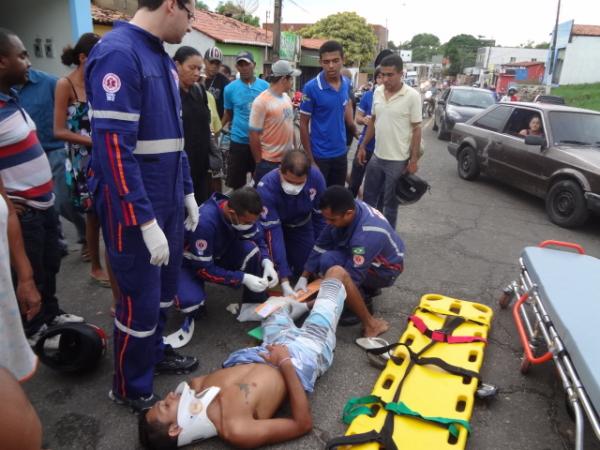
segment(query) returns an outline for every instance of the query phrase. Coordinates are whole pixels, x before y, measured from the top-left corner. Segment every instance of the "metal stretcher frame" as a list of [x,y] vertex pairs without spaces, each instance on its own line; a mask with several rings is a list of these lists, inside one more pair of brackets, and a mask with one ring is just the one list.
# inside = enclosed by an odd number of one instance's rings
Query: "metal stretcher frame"
[[[556,329],[539,293],[538,286],[532,281],[522,257],[519,258],[520,270],[519,282],[515,281],[505,288],[504,293],[499,302],[502,309],[507,308],[513,299],[517,299],[511,310],[524,351],[521,367],[521,373],[526,374],[532,364],[541,364],[553,359],[575,419],[575,450],[584,450],[584,411],[598,440],[600,440],[600,418],[595,410],[559,335]],[[551,245],[575,249],[581,254],[585,254],[583,248],[577,244],[557,241],[542,241],[538,247],[546,247]],[[544,355],[535,356],[536,350],[542,342],[542,338],[548,350]]]

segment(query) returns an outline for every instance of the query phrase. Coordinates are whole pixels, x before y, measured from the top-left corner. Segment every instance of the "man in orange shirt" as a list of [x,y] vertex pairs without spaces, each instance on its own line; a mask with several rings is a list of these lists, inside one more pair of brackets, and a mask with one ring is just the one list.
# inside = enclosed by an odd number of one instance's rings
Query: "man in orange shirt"
[[291,90],[294,78],[302,73],[298,70],[293,68],[287,60],[280,60],[273,64],[269,89],[261,93],[253,102],[250,116],[249,127],[250,146],[256,165],[254,180],[256,184],[265,174],[278,167],[285,151],[293,148],[293,105],[287,93]]

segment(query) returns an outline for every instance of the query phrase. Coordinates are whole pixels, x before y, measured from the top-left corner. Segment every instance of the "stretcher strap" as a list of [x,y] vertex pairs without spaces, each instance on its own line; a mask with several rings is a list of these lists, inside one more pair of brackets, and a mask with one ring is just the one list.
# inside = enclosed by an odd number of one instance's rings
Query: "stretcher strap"
[[411,409],[404,402],[391,402],[387,403],[378,396],[373,395],[362,397],[356,397],[349,400],[344,408],[343,415],[343,422],[348,425],[359,415],[367,415],[372,418],[375,415],[371,407],[366,405],[381,404],[386,411],[390,411],[397,415],[415,417],[427,421],[436,423],[448,428],[450,433],[455,437],[458,437],[459,431],[456,425],[461,425],[470,433],[472,430],[469,422],[461,419],[454,419],[441,417],[425,416]]
[[441,315],[451,317],[460,317],[466,321],[474,323],[482,326],[489,327],[489,324],[471,318],[465,317],[455,313],[448,311],[435,308],[429,307],[418,306],[416,309],[424,312],[429,313]]
[[[482,337],[472,336],[455,336],[447,333],[443,330],[433,330],[429,329],[423,320],[419,316],[413,315],[408,318],[418,330],[424,335],[437,342],[443,342],[451,344],[460,343],[482,342],[487,343],[486,339]],[[457,317],[456,319],[461,319],[461,324],[465,320],[461,317]]]

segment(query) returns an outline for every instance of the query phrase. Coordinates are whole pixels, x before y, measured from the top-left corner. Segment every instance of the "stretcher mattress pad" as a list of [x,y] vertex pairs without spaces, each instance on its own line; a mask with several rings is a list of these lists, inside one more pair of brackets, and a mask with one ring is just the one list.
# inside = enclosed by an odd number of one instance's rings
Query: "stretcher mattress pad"
[[584,387],[596,411],[600,413],[600,350],[598,346],[600,341],[600,328],[597,323],[600,318],[600,259],[567,251],[536,247],[526,247],[522,253],[523,262],[533,282],[537,284],[541,300],[574,365]]

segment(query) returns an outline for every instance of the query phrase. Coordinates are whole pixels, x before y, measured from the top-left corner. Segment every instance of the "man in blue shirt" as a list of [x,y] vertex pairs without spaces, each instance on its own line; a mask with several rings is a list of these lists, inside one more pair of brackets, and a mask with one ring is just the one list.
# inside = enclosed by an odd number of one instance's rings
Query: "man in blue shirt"
[[[28,72],[28,80],[19,91],[20,103],[36,124],[38,137],[51,165],[54,186],[53,190],[55,195],[55,206],[57,210],[64,218],[73,223],[77,230],[79,241],[83,242],[85,238],[85,220],[83,215],[75,210],[74,206],[70,200],[69,189],[66,183],[65,166],[67,154],[64,142],[54,138],[53,126],[55,89],[58,78],[42,71],[35,70],[30,68]],[[62,243],[66,248],[66,243]]]
[[323,70],[317,77],[309,81],[305,86],[303,92],[303,100],[300,106],[300,133],[302,145],[312,161],[319,167],[326,181],[327,186],[345,184],[347,169],[346,126],[351,131],[353,136],[357,136],[356,127],[353,120],[352,104],[348,96],[349,89],[348,80],[341,75],[344,59],[344,53],[341,44],[335,41],[326,41],[319,50],[319,60]]
[[227,85],[224,91],[224,105],[225,111],[222,122],[223,128],[231,121],[231,140],[229,156],[229,167],[226,184],[233,189],[237,189],[245,185],[247,173],[254,173],[255,163],[249,144],[249,121],[252,103],[257,96],[268,88],[269,84],[264,80],[254,77],[255,62],[252,53],[246,51],[239,53],[236,59],[236,67],[241,77]]

